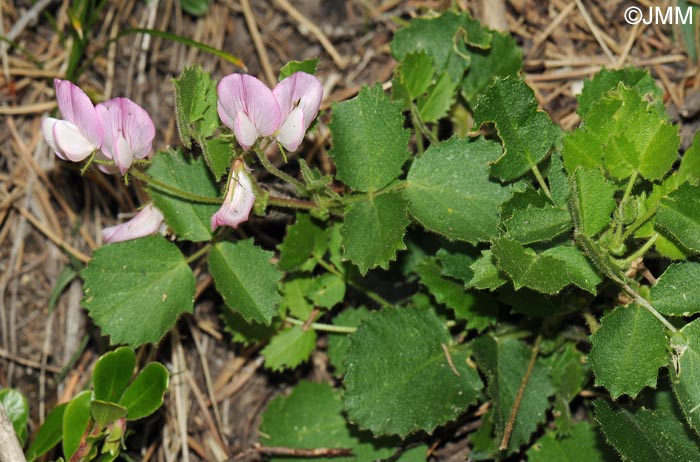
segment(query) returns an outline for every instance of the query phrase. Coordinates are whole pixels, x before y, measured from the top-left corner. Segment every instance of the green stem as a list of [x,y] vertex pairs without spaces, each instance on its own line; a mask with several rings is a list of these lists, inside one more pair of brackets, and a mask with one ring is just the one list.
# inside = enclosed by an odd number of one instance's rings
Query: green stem
[[210,242],[186,258],[186,263],[189,264],[193,262],[203,255],[204,254],[210,251],[213,245],[211,242]]
[[213,204],[222,204],[224,199],[197,195],[188,192],[167,184],[155,179],[136,169],[132,169],[129,173],[136,178],[142,181],[155,189],[159,189],[172,195],[194,202]]
[[380,195],[388,193],[405,189],[408,187],[408,183],[405,181],[401,182],[398,182],[387,186],[374,192],[369,193],[355,194],[347,197],[343,197],[342,202],[346,204],[357,202],[361,202],[369,200]]
[[312,210],[320,208],[318,205],[312,202],[295,199],[285,198],[273,196],[268,196],[268,204],[275,206],[295,209],[306,210]]
[[637,229],[643,225],[657,213],[658,205],[648,210],[634,222],[634,223],[627,227],[625,231],[622,235],[622,242],[628,239]]
[[649,311],[653,315],[670,331],[674,334],[677,333],[677,329],[646,300],[631,287],[627,283],[623,284],[623,288],[635,301],[638,304]]
[[394,306],[392,304],[378,294],[345,277],[345,275],[343,274],[334,266],[321,259],[317,259],[318,263],[325,269],[329,272],[342,279],[349,285],[357,290],[361,291],[367,295],[371,299],[377,303],[383,308],[388,308]]
[[650,237],[645,244],[630,256],[620,261],[620,265],[624,268],[628,267],[637,259],[644,256],[654,244],[658,238],[660,234],[656,233]]
[[[435,143],[438,141],[433,134],[424,123],[417,110],[415,104],[411,103],[411,112],[412,120],[418,131],[429,139],[431,143]],[[422,146],[422,140],[421,143]]]
[[551,192],[544,179],[539,169],[536,164],[532,165],[531,169],[539,185],[547,197],[552,201],[552,196]]
[[266,157],[264,153],[261,149],[256,148],[254,150],[261,164],[272,174],[280,179],[293,185],[297,188],[297,190],[303,191],[305,187],[303,183],[289,175],[285,173],[273,165]]
[[[328,324],[318,323],[310,323],[310,327],[315,330],[320,331],[335,333],[339,333],[350,334],[356,332],[357,328],[348,326],[337,326]],[[285,321],[298,326],[302,326],[306,323],[301,320],[288,316],[284,318]]]
[[631,195],[632,190],[636,181],[638,175],[639,174],[635,171],[630,178],[627,185],[623,196],[620,202],[620,207],[624,205],[629,199]]

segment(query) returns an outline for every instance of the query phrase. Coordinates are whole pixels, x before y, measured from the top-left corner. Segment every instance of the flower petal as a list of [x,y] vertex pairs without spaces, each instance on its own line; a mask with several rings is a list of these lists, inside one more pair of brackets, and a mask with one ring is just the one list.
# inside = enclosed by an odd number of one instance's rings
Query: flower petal
[[273,93],[279,105],[283,118],[288,117],[297,106],[303,111],[305,124],[302,130],[306,131],[317,115],[319,110],[323,95],[323,88],[318,78],[310,74],[302,72],[297,72],[282,80],[275,88]]
[[113,159],[115,164],[119,169],[120,173],[123,175],[127,172],[133,162],[134,152],[126,139],[120,135],[115,144],[113,151],[114,155]]
[[80,133],[98,148],[101,146],[103,138],[103,131],[102,126],[98,120],[95,108],[87,95],[78,87],[69,81],[65,80],[54,79],[54,83],[57,99],[59,109],[64,119],[76,126]]
[[155,128],[152,120],[148,113],[140,106],[127,98],[119,98],[122,112],[122,123],[124,136],[128,141],[131,148],[136,159],[142,159],[148,156],[152,149],[152,143],[155,136]]
[[160,229],[164,219],[163,214],[150,202],[130,220],[122,224],[106,228],[102,230],[103,240],[108,243],[119,242],[138,238],[157,233]]
[[222,121],[228,127],[233,129],[236,117],[241,112],[246,114],[259,133],[263,136],[269,136],[277,130],[281,121],[280,109],[272,92],[266,85],[253,76],[242,74],[231,74],[222,78],[217,87],[218,99],[217,110]]
[[99,148],[85,137],[75,125],[67,121],[59,120],[54,123],[52,128],[53,138],[60,154],[66,159],[75,162],[81,161],[88,157],[91,153]]
[[239,112],[234,120],[233,130],[237,140],[244,150],[248,150],[256,141],[260,134],[252,122],[245,113]]
[[305,133],[304,122],[304,115],[301,108],[298,107],[289,114],[280,128],[276,137],[277,141],[281,143],[287,151],[295,151],[303,141]]
[[211,227],[213,231],[219,226],[225,225],[235,228],[240,224],[248,220],[250,212],[255,202],[255,195],[253,191],[250,178],[245,171],[245,167],[240,171],[234,172],[231,176],[224,202],[221,207],[211,218]]
[[53,135],[53,130],[54,126],[58,121],[58,119],[47,117],[42,120],[42,133],[45,140],[50,147],[59,158],[66,160],[66,159],[60,151],[57,145]]

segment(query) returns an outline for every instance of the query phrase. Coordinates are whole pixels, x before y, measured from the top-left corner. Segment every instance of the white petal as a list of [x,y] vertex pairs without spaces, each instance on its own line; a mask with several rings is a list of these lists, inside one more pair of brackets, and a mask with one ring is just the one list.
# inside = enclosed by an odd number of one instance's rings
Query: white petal
[[305,133],[303,108],[297,107],[286,118],[279,130],[276,139],[289,151],[295,151],[299,146],[303,140]]
[[237,140],[244,150],[248,150],[256,141],[260,134],[248,116],[244,112],[239,112],[236,117],[233,129]]
[[49,146],[55,153],[60,159],[66,160],[66,158],[61,154],[54,138],[53,131],[53,127],[58,121],[58,119],[49,117],[42,120],[42,133],[45,140]]
[[131,147],[126,139],[120,134],[117,139],[114,150],[114,161],[122,175],[124,175],[130,167],[133,161],[134,153]]
[[53,126],[53,137],[59,152],[69,160],[76,162],[82,161],[98,148],[98,147],[85,137],[74,124],[63,120],[58,120]]
[[110,243],[134,239],[157,233],[160,229],[164,219],[162,214],[151,202],[138,213],[130,220],[121,224],[103,229],[102,233],[104,241]]

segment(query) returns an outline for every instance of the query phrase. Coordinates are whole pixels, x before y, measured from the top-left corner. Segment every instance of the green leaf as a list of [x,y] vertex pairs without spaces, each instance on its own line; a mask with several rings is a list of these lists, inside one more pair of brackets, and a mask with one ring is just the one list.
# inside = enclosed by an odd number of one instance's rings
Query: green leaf
[[304,72],[310,74],[316,74],[319,58],[313,58],[303,61],[291,61],[286,64],[280,69],[279,78],[280,81],[289,76],[297,72]]
[[577,350],[574,343],[567,342],[563,347],[549,357],[546,361],[550,369],[550,379],[556,391],[553,414],[555,416],[556,432],[557,436],[569,436],[573,430],[574,421],[569,404],[576,398],[590,378],[590,369],[585,363],[585,356]]
[[221,318],[225,324],[224,328],[232,337],[233,342],[239,342],[246,346],[256,343],[261,343],[265,342],[275,334],[280,326],[274,322],[269,325],[261,323],[247,321],[239,314],[227,308],[221,309]]
[[700,198],[699,189],[685,182],[677,189],[662,199],[656,217],[656,224],[661,228],[668,233],[679,243],[686,248],[695,252],[700,252]]
[[277,285],[282,275],[271,263],[272,253],[254,245],[252,238],[244,241],[230,242],[220,242],[214,245],[209,256],[209,267],[217,289],[222,295],[227,306],[239,313],[248,321],[252,320],[269,325],[273,317],[277,314],[277,310],[281,297],[277,291]]
[[183,11],[194,16],[200,17],[206,15],[209,9],[210,0],[179,0],[179,4]]
[[651,298],[653,305],[661,314],[675,316],[688,316],[700,312],[700,289],[696,283],[700,278],[700,263],[694,262],[685,262],[670,265],[658,280],[651,290]]
[[[386,439],[374,440],[369,432],[359,432],[347,422],[343,414],[343,406],[341,392],[324,383],[320,384],[302,381],[294,388],[288,397],[279,396],[272,400],[262,417],[262,421],[259,432],[262,436],[260,443],[266,446],[274,446],[303,449],[326,448],[350,448],[354,455],[350,457],[314,458],[313,461],[334,462],[345,462],[354,461],[361,462],[387,459],[396,451],[399,441]],[[297,460],[297,458],[281,457],[272,457],[271,462]]]
[[31,462],[49,451],[61,441],[63,434],[63,421],[64,413],[68,403],[64,403],[54,407],[47,416],[43,424],[39,429],[33,441],[26,452],[27,460]]
[[[188,193],[214,199],[218,197],[218,189],[210,172],[202,158],[195,159],[178,151],[159,151],[153,159],[152,163],[147,172],[154,179]],[[156,207],[163,213],[166,222],[181,239],[198,242],[210,240],[212,236],[211,225],[211,216],[221,207],[217,204],[199,203],[173,195],[156,187],[149,187],[149,193]]]
[[63,414],[62,433],[62,441],[63,453],[69,461],[73,454],[79,449],[83,436],[88,429],[88,425],[90,420],[90,410],[91,392],[86,390],[82,392],[72,399],[67,405]]
[[616,206],[614,198],[615,186],[604,178],[598,170],[586,170],[579,167],[571,177],[571,187],[570,204],[574,218],[577,222],[576,226],[578,231],[591,238],[611,224],[611,214]]
[[537,441],[533,445],[527,452],[528,462],[602,462],[609,459],[603,449],[607,449],[604,444],[599,440],[600,436],[596,428],[585,421],[574,425],[570,436],[558,439],[555,432],[549,431]]
[[591,337],[592,346],[588,361],[595,375],[595,384],[607,388],[614,400],[625,393],[633,398],[646,386],[655,387],[657,382],[658,369],[668,364],[667,348],[668,344],[663,326],[654,316],[645,309],[634,304],[628,307],[617,307],[613,312],[601,318],[601,326]]
[[436,252],[436,256],[440,262],[443,275],[457,279],[467,283],[474,277],[474,273],[470,266],[475,262],[477,251],[470,246],[459,244],[442,247]]
[[265,360],[266,367],[277,371],[287,369],[292,369],[308,359],[316,344],[316,334],[313,329],[303,330],[302,326],[293,326],[272,337],[271,341],[261,352]]
[[558,246],[537,254],[534,250],[524,247],[514,240],[506,238],[500,238],[495,241],[491,249],[500,269],[510,276],[516,290],[522,287],[527,287],[545,294],[555,294],[571,283],[594,294],[596,293],[595,286],[602,281],[587,259],[573,246]]
[[403,238],[409,222],[406,212],[406,202],[398,192],[392,192],[372,197],[365,201],[351,203],[347,210],[342,230],[344,257],[357,265],[363,275],[370,269],[378,266],[387,269],[390,261],[395,260],[397,251],[406,249]]
[[696,440],[671,409],[662,408],[653,411],[641,408],[630,409],[612,404],[602,398],[594,401],[595,415],[608,442],[614,446],[624,460],[632,462],[667,461],[689,461],[700,460],[700,449]]
[[202,139],[212,135],[214,131],[219,125],[217,110],[217,101],[216,82],[210,78],[210,74],[203,71],[200,66],[191,66],[184,69],[179,77],[172,80],[175,87],[175,112],[177,125],[181,140],[187,148],[191,148],[191,138]]
[[458,14],[448,11],[435,18],[423,18],[413,19],[408,27],[399,30],[395,33],[391,43],[391,52],[395,59],[402,62],[409,53],[423,51],[432,59],[437,73],[441,75],[446,72],[456,84],[460,81],[464,72],[470,64],[470,60],[467,45],[485,49],[489,48],[492,39],[491,32],[483,27],[466,13]]
[[172,327],[181,314],[193,311],[193,302],[195,291],[195,278],[177,246],[159,235],[107,245],[96,250],[89,264],[81,273],[84,283],[85,294],[82,303],[103,333],[110,336],[112,344],[125,343],[133,347],[148,343],[157,343]]
[[218,181],[226,173],[236,153],[232,140],[229,140],[221,138],[213,138],[203,141],[202,146],[201,145],[204,157],[214,177]]
[[[346,371],[345,364],[345,358],[350,345],[350,337],[348,334],[334,333],[328,333],[328,346],[327,353],[330,364],[335,368],[334,375],[337,377],[344,375]],[[338,326],[353,327],[357,327],[370,316],[370,311],[363,306],[356,309],[349,308],[344,310],[333,319],[333,325]]]
[[492,250],[482,250],[482,255],[470,266],[474,274],[473,278],[467,283],[468,287],[479,289],[486,289],[493,291],[507,282],[506,278],[495,263]]
[[408,140],[410,135],[409,131],[403,128],[404,119],[400,104],[392,102],[378,84],[371,88],[363,87],[358,96],[351,100],[333,105],[333,113],[330,128],[333,140],[333,147],[329,154],[334,158],[338,178],[353,189],[360,191],[375,191],[387,185],[401,174],[402,167],[409,155],[407,148]]
[[121,347],[113,351],[106,353],[99,358],[95,366],[93,374],[93,395],[94,399],[114,403],[118,402],[128,385],[132,375],[135,365],[135,355],[134,350],[128,347]]
[[449,74],[443,74],[438,80],[434,86],[432,86],[425,97],[419,99],[418,104],[419,113],[423,122],[436,123],[442,118],[445,117],[455,100],[456,84],[451,78]]
[[409,211],[425,228],[450,238],[475,243],[489,240],[496,234],[499,219],[498,208],[511,194],[511,189],[489,181],[488,164],[500,154],[500,147],[495,143],[480,139],[473,141],[456,137],[440,144],[433,145],[420,157],[414,161],[409,172],[406,185],[405,195],[409,203]]
[[279,245],[280,257],[278,264],[279,268],[284,271],[292,271],[298,269],[302,271],[312,271],[317,264],[315,258],[322,258],[328,246],[328,231],[309,215],[304,213],[298,213],[294,224],[287,227],[287,233],[283,242]]
[[345,296],[346,285],[344,279],[334,274],[329,273],[325,273],[313,280],[308,292],[308,299],[312,302],[315,307],[326,308],[332,308],[343,300]]
[[522,52],[513,38],[509,34],[492,31],[493,38],[490,49],[486,50],[475,48],[470,48],[471,64],[470,68],[462,82],[461,90],[464,97],[472,107],[476,102],[477,98],[488,86],[493,78],[501,77],[516,76],[522,67]]
[[29,413],[29,406],[26,397],[18,390],[8,388],[0,389],[0,405],[4,410],[7,417],[12,424],[13,429],[19,440],[23,446],[27,436],[27,424]]
[[[448,331],[433,311],[416,308],[389,308],[372,314],[350,338],[351,343],[345,361],[347,371],[344,380],[346,387],[345,404],[350,420],[378,435],[404,435],[421,430],[431,433],[434,428],[455,418],[474,402],[482,385],[477,372],[466,363],[467,353],[463,348],[453,345]],[[457,375],[451,366],[444,349],[449,355]]]
[[514,210],[512,216],[504,222],[508,237],[512,238],[522,244],[526,244],[544,241],[549,241],[565,232],[570,230],[572,226],[571,218],[568,210],[550,205],[540,208],[529,206],[524,209],[518,209]]
[[398,85],[402,85],[405,89],[408,95],[409,99],[415,99],[425,93],[433,82],[434,69],[431,58],[424,51],[408,53],[395,69],[395,81]]
[[696,433],[700,433],[700,393],[700,320],[696,319],[686,325],[671,338],[670,344],[672,351],[671,360],[672,364],[669,368],[673,390],[682,411],[689,425]]
[[447,306],[455,313],[455,318],[467,321],[467,328],[482,331],[496,322],[496,315],[498,311],[498,307],[494,300],[488,298],[482,294],[467,292],[462,284],[458,284],[441,276],[441,269],[438,263],[431,259],[425,259],[416,267],[416,271],[420,277],[422,284],[426,286],[438,302]]
[[315,283],[314,279],[311,275],[310,277],[301,277],[287,278],[283,284],[280,290],[282,294],[283,298],[279,309],[280,313],[288,313],[300,319],[307,320],[314,308],[307,296]]
[[[497,440],[501,441],[518,392],[532,355],[532,351],[527,345],[511,338],[498,338],[488,335],[484,335],[473,342],[472,346],[480,369],[485,373],[488,383],[487,391],[492,400],[492,406]],[[548,398],[554,391],[547,374],[547,368],[543,365],[541,360],[537,360],[533,368],[524,390],[507,448],[505,452],[509,454],[519,449],[519,447],[529,442],[531,435],[545,419],[545,413],[549,406]]]
[[648,180],[657,180],[662,178],[675,162],[680,141],[678,134],[678,127],[672,125],[640,94],[638,89],[630,89],[621,84],[616,90],[599,99],[588,111],[581,127],[567,136],[563,145],[564,160],[568,171],[573,172],[578,165],[587,168],[598,168],[601,160],[610,176],[622,180],[636,172]]
[[578,114],[585,119],[588,113],[595,104],[610,92],[616,90],[621,82],[627,87],[637,89],[641,95],[650,97],[654,101],[654,105],[661,115],[665,113],[665,109],[663,105],[663,92],[658,86],[647,70],[638,68],[627,67],[627,68],[611,70],[604,68],[599,72],[590,80],[585,81],[581,94],[577,97],[579,105]]
[[150,415],[162,406],[164,395],[167,391],[169,383],[169,372],[162,364],[155,362],[151,362],[144,367],[124,392],[119,404],[127,409],[127,420],[131,421],[140,419]]
[[681,182],[686,181],[696,186],[700,183],[700,132],[696,132],[691,145],[684,153],[677,171],[679,177]]
[[90,403],[90,413],[93,419],[100,427],[104,427],[116,421],[121,418],[126,416],[127,410],[125,407],[111,402],[93,399]]
[[508,181],[516,179],[532,169],[549,154],[560,136],[561,129],[554,124],[546,113],[539,111],[533,90],[520,78],[507,77],[497,79],[488,87],[478,100],[474,109],[474,127],[476,128],[487,122],[493,122],[503,143],[504,149],[503,155],[492,166],[491,173],[499,178]]

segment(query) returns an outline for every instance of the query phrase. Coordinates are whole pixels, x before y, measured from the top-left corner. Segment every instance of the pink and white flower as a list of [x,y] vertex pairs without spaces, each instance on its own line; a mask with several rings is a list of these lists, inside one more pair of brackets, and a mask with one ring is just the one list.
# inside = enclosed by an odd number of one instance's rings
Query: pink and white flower
[[164,215],[151,203],[149,203],[139,211],[132,219],[124,223],[114,226],[108,227],[102,230],[102,236],[104,241],[108,243],[119,242],[138,238],[154,234],[160,231],[164,223]]
[[241,162],[235,162],[223,203],[219,210],[211,217],[211,227],[213,231],[220,226],[228,226],[235,228],[240,224],[248,220],[251,211],[255,202],[256,197],[253,191],[251,180],[246,170],[245,165]]
[[259,137],[274,136],[285,149],[292,151],[298,149],[308,128],[318,113],[323,92],[321,83],[315,76],[301,72],[297,72],[282,80],[272,91],[256,78],[250,75],[232,74],[224,77],[217,86],[218,98],[217,109],[222,122],[232,130],[243,149],[248,150]]
[[102,152],[106,158],[111,159],[122,175],[126,173],[134,159],[142,159],[147,157],[152,149],[152,143],[155,136],[155,127],[148,113],[137,104],[127,98],[120,97],[101,103],[96,106],[97,115],[104,131],[104,138],[102,146]]
[[96,110],[89,98],[79,87],[66,80],[54,79],[54,83],[58,105],[63,120],[50,117],[46,118],[42,121],[42,132],[46,141],[59,158],[67,160],[78,162],[83,160],[103,145],[103,129],[98,119]]

